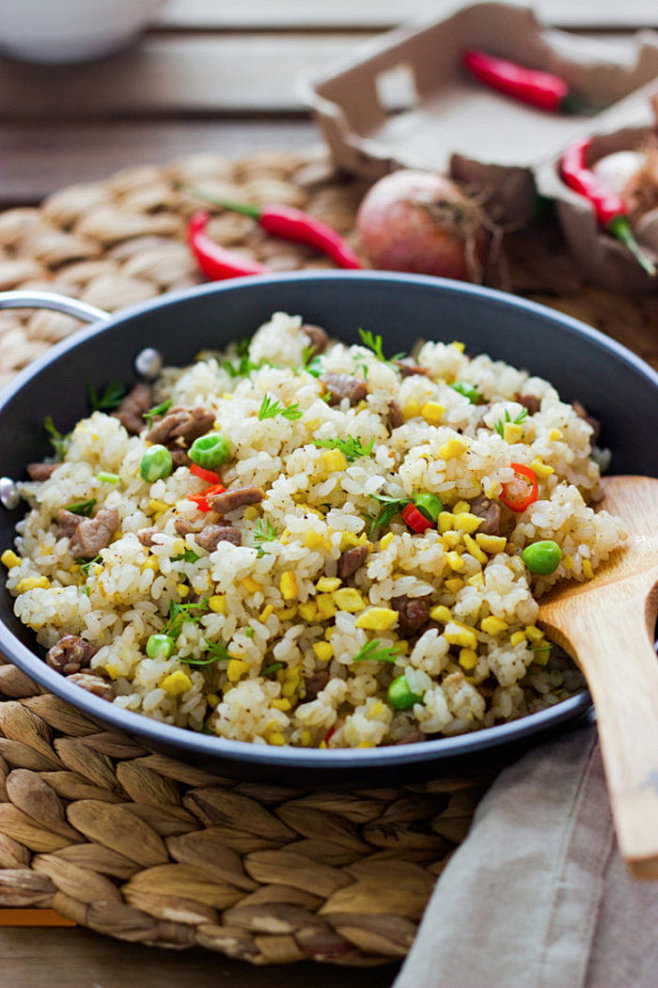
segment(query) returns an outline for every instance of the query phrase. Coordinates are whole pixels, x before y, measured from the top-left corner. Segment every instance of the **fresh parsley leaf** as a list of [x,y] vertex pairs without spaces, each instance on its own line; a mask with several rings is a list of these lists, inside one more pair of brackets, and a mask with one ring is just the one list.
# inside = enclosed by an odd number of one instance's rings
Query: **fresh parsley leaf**
[[174,557],[172,557],[172,561],[184,561],[188,563],[193,563],[197,561],[200,557],[195,551],[188,547],[180,554]]
[[450,386],[450,387],[458,393],[467,398],[471,404],[477,405],[481,402],[482,397],[478,390],[472,385],[466,382],[456,382]]
[[267,520],[265,530],[262,526],[262,520],[259,520],[254,530],[253,535],[255,545],[258,549],[258,557],[267,554],[262,547],[262,542],[270,542],[275,540],[278,534],[278,530]]
[[358,331],[364,346],[371,350],[377,359],[385,363],[390,363],[395,360],[402,358],[405,353],[396,353],[390,360],[385,357],[383,351],[383,340],[380,334],[375,335],[369,330],[358,329]]
[[55,427],[52,416],[48,415],[44,421],[44,427],[49,435],[51,444],[62,460],[65,457],[70,439],[70,434],[63,434]]
[[399,653],[393,648],[389,646],[384,646],[380,647],[380,642],[377,638],[366,643],[352,660],[352,663],[368,660],[371,661],[381,661],[393,664],[396,662]]
[[316,347],[311,343],[303,349],[302,356],[302,364],[300,370],[318,378],[322,372],[321,363],[319,356],[316,352]]
[[395,498],[385,495],[375,494],[371,496],[385,506],[380,513],[371,523],[369,534],[372,535],[379,528],[388,526],[395,515],[404,509],[413,500],[410,498]]
[[113,380],[108,383],[103,392],[99,395],[94,385],[90,382],[87,385],[88,400],[92,411],[107,411],[115,409],[121,402],[126,392],[120,381]]
[[159,404],[143,414],[143,418],[147,420],[149,427],[153,427],[153,422],[155,417],[162,415],[169,409],[172,403],[172,399],[170,398]]
[[227,649],[222,643],[216,642],[210,642],[206,640],[204,644],[205,646],[204,650],[205,658],[199,658],[192,656],[178,659],[182,662],[194,666],[207,666],[212,665],[220,661],[226,661],[230,660],[230,654]]
[[508,423],[515,424],[519,424],[525,421],[528,415],[528,408],[523,408],[521,412],[512,420],[508,410],[506,409],[504,414],[504,418],[497,421],[494,426],[495,431],[504,439],[504,425]]
[[94,558],[88,561],[81,561],[80,569],[82,573],[86,576],[88,576],[92,566],[100,562],[101,558],[101,555],[96,555]]
[[261,676],[269,676],[276,672],[280,669],[284,668],[285,663],[281,662],[275,662],[261,669]]
[[162,633],[176,639],[181,632],[183,624],[187,621],[198,623],[201,619],[202,615],[207,611],[209,606],[207,598],[198,602],[186,604],[176,603],[172,600],[169,606],[169,619]]
[[272,399],[267,395],[265,395],[261,404],[258,416],[260,421],[280,415],[289,420],[296,420],[302,417],[304,411],[299,408],[298,402],[287,407],[281,404],[278,400]]
[[70,504],[65,506],[65,510],[81,516],[90,517],[97,502],[97,498],[93,498],[86,501]]
[[374,445],[374,437],[364,446],[360,438],[349,436],[345,439],[339,439],[313,440],[314,444],[317,448],[336,449],[341,451],[349,462],[353,462],[356,458],[371,455]]

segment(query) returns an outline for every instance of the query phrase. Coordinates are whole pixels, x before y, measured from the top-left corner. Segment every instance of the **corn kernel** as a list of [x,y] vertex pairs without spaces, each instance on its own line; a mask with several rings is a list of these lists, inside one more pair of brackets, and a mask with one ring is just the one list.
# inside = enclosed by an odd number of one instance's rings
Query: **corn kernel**
[[348,465],[348,461],[343,452],[338,449],[324,450],[322,457],[326,471],[329,472],[344,472]]
[[334,652],[333,646],[329,642],[321,641],[313,644],[313,650],[318,661],[326,662],[332,659]]
[[444,581],[444,584],[446,588],[450,593],[455,594],[464,587],[464,582],[461,578],[457,577],[452,577],[454,578],[449,578]]
[[459,654],[459,663],[464,669],[469,670],[473,669],[476,666],[478,657],[475,650],[468,648],[461,648]]
[[592,579],[594,575],[593,568],[590,559],[582,559],[582,572],[586,579]]
[[454,528],[459,531],[462,531],[470,534],[474,533],[483,522],[483,518],[473,514],[468,511],[456,513],[454,524]]
[[486,552],[490,554],[495,554],[502,551],[506,548],[507,541],[505,537],[492,535],[478,532],[475,536],[476,543]]
[[243,510],[243,518],[247,520],[253,520],[257,517],[259,513],[257,508],[253,505],[248,505]]
[[252,577],[246,577],[241,584],[244,589],[250,594],[254,594],[261,590],[261,584]]
[[507,622],[492,615],[491,615],[481,620],[480,625],[481,629],[486,633],[491,635],[495,635],[507,630],[509,626]]
[[280,609],[276,612],[278,617],[281,622],[293,619],[297,613],[297,607],[293,606],[285,609]]
[[438,448],[438,456],[445,461],[462,456],[468,448],[468,444],[462,440],[452,438]]
[[567,554],[562,557],[562,564],[565,569],[569,571],[574,568],[574,561],[572,555]]
[[452,507],[452,513],[456,515],[462,514],[470,512],[470,505],[467,501],[463,500],[458,500]]
[[524,435],[525,430],[521,424],[512,422],[505,422],[503,426],[503,437],[506,442],[512,443],[516,443],[521,441]]
[[370,705],[367,712],[369,719],[374,719],[381,714],[382,714],[384,709],[383,704],[379,699]]
[[337,577],[329,578],[331,577],[321,577],[315,584],[317,592],[331,592],[337,590],[341,585],[341,579]]
[[290,710],[292,705],[289,699],[285,697],[280,698],[276,698],[271,701],[271,707],[272,707],[281,711],[285,711]]
[[206,703],[211,707],[215,707],[221,702],[219,696],[214,693],[208,693],[205,697]]
[[0,557],[0,561],[8,570],[20,564],[21,561],[19,556],[11,549],[6,549]]
[[463,558],[457,551],[448,551],[446,554],[446,558],[451,569],[455,571],[461,571],[465,565]]
[[398,612],[392,609],[384,607],[372,607],[360,614],[355,623],[355,627],[364,629],[384,631],[389,629],[397,623],[398,619]]
[[510,637],[510,644],[513,646],[519,645],[527,640],[524,632],[520,630],[513,633]]
[[445,511],[441,511],[438,516],[437,522],[439,532],[444,533],[454,528],[455,516],[451,512]]
[[456,548],[462,541],[462,537],[461,533],[455,531],[449,530],[442,535],[442,543],[444,548],[448,550]]
[[177,696],[185,692],[191,688],[192,682],[190,678],[185,672],[178,670],[167,675],[162,681],[160,685],[169,696]]
[[299,679],[295,680],[287,680],[283,682],[282,689],[282,693],[284,697],[291,698],[295,695],[298,689],[299,683]]
[[445,605],[435,605],[430,611],[430,618],[434,621],[445,624],[452,620],[452,613],[449,607]]
[[280,580],[280,589],[285,601],[294,600],[298,594],[298,586],[295,572],[290,570],[283,573]]
[[142,567],[142,571],[149,569],[155,572],[157,572],[159,568],[159,560],[157,556],[153,555],[149,555]]
[[410,401],[403,407],[402,412],[405,421],[417,417],[421,414],[421,408],[418,402],[414,400]]
[[359,591],[354,588],[343,588],[333,592],[333,598],[336,605],[340,610],[350,613],[355,613],[363,609],[365,605],[364,599]]
[[286,744],[284,736],[281,732],[277,731],[270,731],[266,736],[267,743],[271,745],[282,746]]
[[242,675],[248,671],[248,666],[246,662],[241,659],[233,658],[229,660],[226,671],[228,681],[232,683],[238,682]]
[[307,602],[299,605],[297,610],[299,615],[304,621],[311,622],[317,618],[318,612],[315,602]]
[[395,648],[398,653],[402,655],[407,655],[410,650],[410,644],[407,640],[400,639],[395,642]]
[[210,610],[215,613],[222,614],[226,614],[226,594],[216,595],[211,596],[208,600],[208,605]]
[[545,648],[533,650],[533,663],[543,666],[547,665],[550,657],[551,647],[547,642]]
[[109,665],[104,668],[112,680],[116,680],[120,674],[118,670],[115,666]]
[[20,580],[16,587],[16,592],[19,594],[38,588],[43,589],[50,587],[50,580],[45,576],[41,576],[39,577],[27,577]]
[[274,609],[273,605],[269,604],[265,606],[265,607],[258,616],[258,620],[261,622],[265,622],[270,615],[274,613]]
[[544,463],[540,457],[536,457],[531,463],[530,466],[538,479],[544,479],[554,473],[554,468]]
[[370,544],[367,535],[363,532],[359,537],[349,532],[343,532],[341,535],[340,549],[344,550],[349,547],[357,547],[363,545],[367,545],[370,549]]
[[337,608],[332,595],[327,593],[317,595],[315,602],[320,620],[329,620],[330,618],[334,617],[337,612]]
[[554,442],[561,440],[563,438],[563,434],[560,429],[555,428],[551,429],[548,435],[548,440]]
[[482,571],[478,571],[470,577],[466,581],[469,586],[475,587],[479,587],[484,585],[484,575]]
[[525,627],[524,631],[526,636],[529,641],[535,642],[539,641],[544,638],[544,633],[538,628],[534,625],[530,625]]
[[464,535],[464,541],[467,551],[479,562],[484,565],[488,562],[488,558],[486,554],[479,546],[473,537],[466,532]]
[[304,543],[305,547],[314,551],[322,551],[329,548],[326,537],[312,529],[309,529],[305,536]]
[[394,536],[392,532],[388,532],[379,542],[379,550],[384,551],[388,548],[393,540]]
[[170,509],[171,506],[162,501],[154,499],[148,501],[148,512],[157,520],[162,514]]
[[445,407],[436,402],[430,401],[424,404],[421,409],[421,416],[430,424],[437,425],[441,420],[445,412]]
[[176,585],[176,589],[180,597],[184,598],[189,595],[190,588],[186,584],[180,583]]
[[443,634],[446,640],[451,644],[459,645],[466,648],[477,649],[477,637],[474,629],[469,626],[453,620],[446,627]]
[[310,730],[304,729],[300,734],[300,741],[302,746],[308,747],[312,745],[312,736]]

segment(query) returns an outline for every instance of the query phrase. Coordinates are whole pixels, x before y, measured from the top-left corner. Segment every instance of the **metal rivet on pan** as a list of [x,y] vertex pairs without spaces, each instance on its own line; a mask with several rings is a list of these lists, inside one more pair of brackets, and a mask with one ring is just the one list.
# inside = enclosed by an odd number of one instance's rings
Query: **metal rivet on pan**
[[20,495],[16,483],[8,477],[0,477],[0,503],[8,510],[13,510],[17,508],[20,502]]
[[136,355],[135,362],[135,368],[138,374],[143,377],[150,380],[154,379],[159,375],[162,368],[162,357],[160,353],[153,348],[145,348]]

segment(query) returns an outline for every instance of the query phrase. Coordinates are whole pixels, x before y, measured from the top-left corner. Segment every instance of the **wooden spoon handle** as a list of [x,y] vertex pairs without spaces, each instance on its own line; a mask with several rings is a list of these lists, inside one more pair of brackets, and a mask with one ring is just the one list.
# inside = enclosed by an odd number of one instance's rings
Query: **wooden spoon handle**
[[658,658],[653,646],[655,622],[655,594],[647,600],[645,587],[636,587],[637,593],[619,593],[619,587],[612,586],[609,593],[598,593],[592,607],[579,608],[578,622],[571,622],[567,638],[563,633],[555,636],[577,660],[588,682],[596,710],[598,728],[610,799],[621,852],[632,874],[639,878],[658,879]]

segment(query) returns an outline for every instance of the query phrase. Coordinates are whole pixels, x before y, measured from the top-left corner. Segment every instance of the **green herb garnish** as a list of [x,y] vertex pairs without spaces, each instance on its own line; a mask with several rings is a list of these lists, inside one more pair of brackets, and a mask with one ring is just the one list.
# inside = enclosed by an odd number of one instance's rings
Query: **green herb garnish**
[[[183,624],[187,621],[198,623],[201,619],[202,615],[209,609],[208,600],[204,599],[196,603],[183,604],[170,601],[169,608],[169,621],[161,633],[176,639],[181,632]],[[196,611],[200,613],[192,613]]]
[[381,661],[389,663],[395,663],[399,653],[393,648],[389,646],[380,647],[380,641],[375,639],[366,643],[352,660],[352,663],[368,660],[373,661]]
[[200,557],[195,551],[190,548],[186,548],[182,553],[174,557],[172,557],[172,561],[176,562],[179,561],[184,561],[187,563],[193,563],[197,561]]
[[374,494],[371,496],[385,506],[380,513],[371,523],[369,534],[372,536],[376,529],[388,526],[395,515],[404,509],[412,500],[412,498],[395,498],[385,495]]
[[63,434],[55,427],[52,416],[48,415],[44,421],[44,427],[49,435],[50,441],[53,447],[62,460],[65,457],[70,439],[70,434]]
[[254,530],[253,535],[255,545],[258,549],[258,558],[268,553],[262,548],[262,542],[270,542],[275,540],[279,532],[268,519],[264,530],[260,519]]
[[80,569],[82,573],[86,576],[88,576],[92,566],[100,562],[102,556],[98,555],[92,559],[88,561],[76,560],[76,562],[80,562]]
[[376,358],[385,363],[390,363],[405,356],[403,352],[395,354],[390,360],[384,356],[382,336],[379,334],[375,335],[369,330],[358,329],[363,344],[372,351]]
[[349,436],[344,439],[313,440],[314,445],[318,448],[337,449],[341,451],[349,462],[351,462],[360,457],[366,456],[371,454],[374,446],[374,437],[364,446],[360,438]]
[[523,408],[521,412],[513,419],[511,417],[507,408],[505,411],[504,418],[497,421],[494,426],[495,431],[504,439],[504,427],[506,423],[519,424],[526,420],[528,413],[528,408]]
[[319,355],[315,353],[316,347],[312,344],[310,344],[302,350],[302,364],[300,370],[302,372],[306,372],[317,378],[321,375],[321,364]]
[[143,418],[147,420],[149,427],[152,427],[154,418],[165,413],[170,407],[172,403],[172,399],[170,398],[164,401],[143,414]]
[[94,385],[90,383],[87,384],[87,390],[89,402],[92,412],[97,411],[108,411],[117,408],[125,395],[125,389],[119,381],[113,380],[108,383],[103,393],[99,395]]
[[93,498],[86,501],[66,505],[64,510],[66,510],[70,512],[81,516],[90,517],[97,502],[97,498]]
[[299,408],[298,402],[287,407],[281,404],[278,400],[272,399],[266,394],[261,404],[258,416],[260,421],[280,415],[289,420],[296,420],[302,417],[304,411]]
[[190,665],[199,666],[208,666],[216,663],[220,661],[228,661],[231,657],[227,649],[222,643],[214,642],[210,642],[206,640],[204,652],[207,658],[185,657],[180,657],[179,661]]
[[275,662],[261,669],[261,676],[267,676],[271,675],[276,672],[280,669],[284,668],[285,663],[281,662]]

